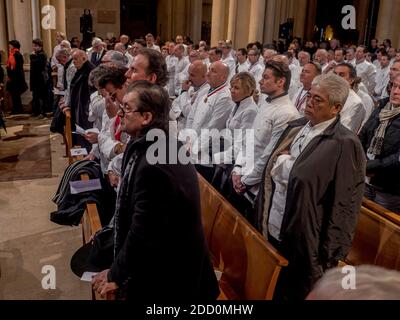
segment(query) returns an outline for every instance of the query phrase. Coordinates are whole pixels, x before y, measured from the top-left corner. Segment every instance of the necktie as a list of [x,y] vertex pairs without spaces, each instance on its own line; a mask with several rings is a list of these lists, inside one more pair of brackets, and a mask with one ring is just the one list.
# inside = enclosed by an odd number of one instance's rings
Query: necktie
[[239,64],[236,65],[236,71],[235,69],[237,75],[239,72]]

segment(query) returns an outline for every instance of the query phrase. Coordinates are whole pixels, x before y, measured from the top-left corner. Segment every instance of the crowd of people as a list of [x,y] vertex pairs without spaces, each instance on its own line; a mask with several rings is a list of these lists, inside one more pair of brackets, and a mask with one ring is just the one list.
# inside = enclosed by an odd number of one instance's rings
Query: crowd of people
[[[215,298],[218,293],[201,226],[199,193],[194,168],[246,217],[289,261],[289,267],[283,269],[276,291],[276,299],[304,299],[326,270],[337,266],[339,260],[343,260],[350,248],[363,195],[400,215],[400,97],[400,55],[386,39],[381,46],[375,38],[369,47],[352,45],[340,46],[338,39],[317,46],[307,41],[303,47],[296,39],[284,50],[275,44],[250,43],[247,47],[234,50],[231,41],[219,40],[217,46],[209,47],[205,40],[193,45],[180,36],[162,45],[150,34],[132,41],[123,34],[113,48],[99,38],[93,39],[91,48],[85,51],[74,46],[59,32],[50,68],[58,73],[57,85],[54,91],[55,111],[71,110],[73,131],[79,127],[86,131],[86,135],[74,135],[75,143],[88,149],[87,159],[99,161],[103,173],[117,194],[116,209],[111,224],[115,231],[114,264],[94,278],[94,289],[103,294],[124,287],[129,298],[136,298],[141,294],[185,298],[196,297]],[[171,163],[151,165],[145,155],[153,147],[146,137],[152,129],[159,129],[182,146],[192,163],[175,165]],[[34,114],[44,114],[48,90],[46,59],[41,41],[37,38],[33,43],[34,52],[31,56],[31,85]],[[7,87],[13,98],[15,112],[21,111],[19,96],[24,89],[20,68],[22,64],[18,41],[10,41]],[[165,273],[153,270],[160,265],[165,269]],[[185,265],[185,277],[182,273],[181,263]]]

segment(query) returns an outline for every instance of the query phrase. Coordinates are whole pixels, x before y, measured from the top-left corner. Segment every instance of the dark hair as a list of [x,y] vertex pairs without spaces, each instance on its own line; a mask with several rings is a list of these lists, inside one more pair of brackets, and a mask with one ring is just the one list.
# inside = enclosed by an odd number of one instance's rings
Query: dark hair
[[343,63],[341,63],[336,66],[335,65],[335,70],[338,67],[347,67],[349,71],[349,75],[351,79],[356,79],[357,77],[357,73],[356,69],[352,64],[345,62]]
[[100,88],[105,88],[105,86],[109,83],[113,84],[116,88],[122,88],[126,81],[125,73],[126,73],[128,69],[126,67],[114,65],[111,66],[107,65],[101,65],[101,66],[97,68],[105,69],[106,70],[105,75],[101,77],[98,79],[98,83]]
[[386,56],[390,61],[389,55],[384,49],[382,53],[381,51],[381,57],[382,57]]
[[214,50],[217,55],[222,56],[222,50],[218,47],[213,47],[208,51]]
[[38,39],[33,39],[32,43],[37,45],[42,48],[43,48],[43,42],[42,40],[37,38]]
[[321,75],[322,73],[322,69],[321,65],[318,62],[310,61],[306,63],[306,65],[309,64],[314,66],[315,70],[316,70],[318,75]]
[[142,39],[136,39],[132,42],[140,44],[141,45],[143,46],[141,47],[145,47],[147,46],[146,42]]
[[127,94],[134,91],[138,93],[139,104],[138,109],[139,113],[150,112],[153,116],[153,120],[149,126],[143,130],[142,130],[141,134],[145,134],[147,132],[152,129],[160,129],[164,131],[164,132],[168,132],[169,122],[170,100],[167,92],[162,86],[155,84],[149,82],[144,80],[136,81],[129,86],[127,90]]
[[343,48],[337,48],[333,51],[337,52],[335,51],[342,51],[343,56],[346,56],[346,52],[347,53],[345,49]]
[[367,48],[363,45],[359,45],[358,48],[362,48],[363,49],[363,53],[366,54],[367,52]]
[[161,53],[155,50],[146,48],[141,48],[138,52],[138,54],[140,54],[148,58],[148,69],[146,70],[146,74],[149,75],[153,73],[156,75],[156,83],[161,86],[165,86],[167,84],[168,80],[168,74],[166,62]]
[[14,48],[19,49],[21,48],[20,42],[16,40],[12,40],[8,42],[10,43],[9,44],[13,46]]
[[285,83],[284,90],[287,92],[289,90],[291,79],[291,72],[289,68],[285,63],[281,62],[274,61],[272,60],[273,61],[268,61],[265,65],[265,69],[270,69],[273,73],[274,77],[280,79],[284,78],[285,79]]
[[248,53],[246,49],[244,48],[240,48],[236,51],[239,52],[243,55],[246,56],[247,56]]

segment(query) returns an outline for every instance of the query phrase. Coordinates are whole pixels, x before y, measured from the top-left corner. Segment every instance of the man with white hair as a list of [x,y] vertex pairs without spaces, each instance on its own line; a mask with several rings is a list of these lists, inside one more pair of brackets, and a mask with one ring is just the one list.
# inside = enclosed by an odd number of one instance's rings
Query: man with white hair
[[322,73],[326,72],[325,71],[328,67],[329,66],[328,61],[328,54],[327,50],[323,49],[318,49],[315,54],[315,61],[317,62],[321,65]]
[[101,61],[106,52],[102,44],[102,40],[99,38],[94,38],[92,42],[92,47],[89,52],[88,56],[88,60],[95,66],[97,66],[101,64]]
[[268,240],[289,262],[288,266],[282,269],[275,292],[275,299],[280,300],[303,300],[326,270],[337,266],[339,261],[345,258],[351,246],[364,191],[365,167],[365,158],[361,144],[357,136],[340,124],[340,112],[348,96],[349,86],[345,80],[334,74],[327,74],[315,78],[308,96],[305,117],[289,123],[287,128],[279,139],[265,167],[257,205],[256,226]]
[[265,49],[263,54],[264,62],[265,63],[266,63],[272,60],[274,56],[278,54],[276,50],[270,49]]
[[305,65],[311,61],[311,57],[309,53],[305,51],[300,51],[298,55],[298,59],[299,61],[300,67],[304,67],[304,65]]

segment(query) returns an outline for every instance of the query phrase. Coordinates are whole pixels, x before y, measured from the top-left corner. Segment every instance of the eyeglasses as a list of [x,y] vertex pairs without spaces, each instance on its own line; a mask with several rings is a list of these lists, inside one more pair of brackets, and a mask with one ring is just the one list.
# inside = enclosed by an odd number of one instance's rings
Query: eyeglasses
[[133,113],[140,113],[143,111],[137,110],[130,110],[126,105],[120,104],[119,106],[119,110],[122,114],[122,116],[125,116],[126,114]]

